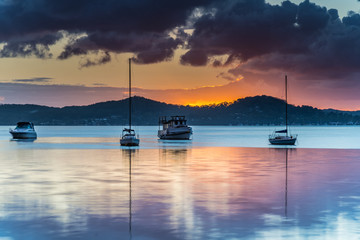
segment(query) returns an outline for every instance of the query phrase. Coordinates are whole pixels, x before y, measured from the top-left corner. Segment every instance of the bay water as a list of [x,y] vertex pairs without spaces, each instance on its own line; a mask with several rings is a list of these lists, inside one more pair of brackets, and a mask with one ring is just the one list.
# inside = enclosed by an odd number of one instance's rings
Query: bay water
[[299,135],[297,145],[290,147],[269,146],[267,138],[276,127],[195,126],[193,139],[188,141],[165,141],[156,139],[157,126],[134,127],[140,135],[141,145],[135,148],[120,147],[119,142],[122,127],[118,126],[37,126],[38,139],[34,141],[12,141],[7,126],[0,126],[0,239],[360,239],[360,231],[357,226],[360,219],[360,126],[330,126],[292,127],[292,133]]

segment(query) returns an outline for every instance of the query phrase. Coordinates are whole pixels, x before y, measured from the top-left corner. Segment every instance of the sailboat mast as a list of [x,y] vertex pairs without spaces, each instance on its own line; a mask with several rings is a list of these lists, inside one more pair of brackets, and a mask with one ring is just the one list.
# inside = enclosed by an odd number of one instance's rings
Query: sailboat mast
[[132,111],[131,107],[132,103],[131,105],[131,58],[129,58],[129,129],[131,129],[131,111],[132,113],[131,109]]
[[285,108],[286,118],[286,136],[288,136],[288,106],[287,91],[287,75],[285,75],[285,99],[286,99],[285,103],[286,109]]

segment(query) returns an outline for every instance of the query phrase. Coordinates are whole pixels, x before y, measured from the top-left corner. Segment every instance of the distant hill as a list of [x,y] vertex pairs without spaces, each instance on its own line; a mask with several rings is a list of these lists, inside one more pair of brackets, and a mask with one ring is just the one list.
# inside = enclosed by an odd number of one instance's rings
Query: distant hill
[[[133,97],[133,125],[158,125],[158,116],[182,115],[186,116],[190,125],[282,125],[285,121],[285,104],[283,100],[267,96],[257,96],[240,99],[230,104],[226,103],[218,105],[213,105],[198,107],[182,106],[164,103],[155,101],[141,97]],[[86,106],[71,106],[59,108],[35,105],[30,105],[6,104],[0,105],[0,125],[13,125],[19,121],[32,121],[36,125],[126,125],[128,120],[128,99],[118,101],[111,101],[93,104]],[[360,115],[356,112],[348,112],[336,110],[322,110],[308,106],[300,106],[288,105],[289,123],[293,125],[360,125]]]

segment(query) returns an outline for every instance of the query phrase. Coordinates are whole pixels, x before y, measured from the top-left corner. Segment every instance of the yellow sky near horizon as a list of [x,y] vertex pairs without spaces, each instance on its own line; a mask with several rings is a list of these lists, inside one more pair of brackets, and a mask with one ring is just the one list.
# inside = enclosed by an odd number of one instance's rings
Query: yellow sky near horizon
[[[266,70],[263,76],[254,77],[248,76],[235,83],[218,76],[236,65],[215,68],[210,65],[198,67],[180,65],[180,57],[188,50],[179,48],[171,61],[152,64],[133,64],[132,72],[133,86],[143,90],[138,94],[159,101],[177,104],[201,105],[235,100],[239,98],[264,94],[282,98],[284,96],[283,77],[284,73],[280,73],[276,76],[267,76]],[[66,44],[66,38],[50,48],[54,55],[53,59],[40,59],[33,57],[19,58],[0,58],[0,83],[21,83],[12,81],[18,79],[49,78],[48,81],[40,82],[22,81],[27,84],[53,85],[53,92],[57,85],[93,87],[98,86],[99,92],[92,91],[95,98],[91,99],[88,95],[79,93],[72,98],[60,97],[66,93],[57,92],[59,99],[52,102],[63,101],[62,105],[81,104],[89,104],[98,101],[114,100],[125,97],[121,94],[117,94],[118,88],[126,88],[128,84],[128,58],[134,55],[130,53],[126,54],[109,53],[113,60],[103,65],[81,68],[79,63],[85,60],[88,56],[75,56],[65,60],[55,59]],[[349,96],[346,91],[353,91],[354,89],[344,90],[336,100],[333,96],[338,93],[331,88],[315,89],[307,88],[306,82],[298,80],[295,76],[289,76],[291,92],[288,102],[299,105],[309,105],[321,108],[360,109],[356,101],[352,99],[340,99],[340,97]],[[346,15],[346,12],[352,9],[358,11],[355,7],[360,7],[360,3],[355,0],[344,0],[340,5],[338,0],[314,0],[315,3],[328,8],[337,8],[342,16]],[[23,103],[39,103],[28,96],[24,93],[18,93]],[[4,102],[11,103],[15,101],[0,92],[0,97],[5,98]],[[100,90],[100,86],[114,88],[111,93]],[[283,0],[267,0],[273,4],[278,4]],[[50,104],[49,101],[43,100],[43,104]],[[297,4],[303,0],[293,0]],[[82,101],[74,101],[83,97]],[[39,96],[43,93],[38,92]]]
[[[128,59],[133,54],[111,54],[112,58],[112,62],[102,65],[85,68],[81,68],[79,63],[85,57],[74,57],[67,60],[49,59],[39,59],[34,57],[20,58],[0,58],[0,70],[1,74],[0,79],[1,82],[10,82],[16,79],[27,79],[43,77],[52,78],[50,82],[40,84],[54,84],[77,85],[91,86],[99,84],[112,87],[127,87],[128,83]],[[181,65],[179,62],[179,58],[183,51],[179,50],[172,61],[152,64],[132,64],[132,72],[133,86],[148,89],[189,89],[207,86],[222,85],[230,81],[217,76],[222,72],[226,71],[226,68],[215,68],[211,66],[194,67]]]

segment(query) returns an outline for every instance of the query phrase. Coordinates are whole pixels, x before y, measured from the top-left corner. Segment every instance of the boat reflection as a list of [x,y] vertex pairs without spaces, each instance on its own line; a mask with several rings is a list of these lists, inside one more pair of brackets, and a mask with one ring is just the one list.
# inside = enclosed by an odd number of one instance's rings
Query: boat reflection
[[289,151],[290,153],[294,153],[296,152],[296,148],[275,148],[274,151],[280,154],[279,158],[281,159],[279,160],[283,159],[284,154],[285,156],[284,160],[285,164],[285,171],[284,196],[284,215],[287,219],[288,215],[288,181],[289,177],[288,173],[289,169]]
[[124,160],[127,160],[128,164],[128,170],[129,194],[129,215],[128,219],[129,223],[128,228],[129,235],[129,239],[132,239],[132,178],[131,180],[132,174],[132,165],[133,155],[135,155],[138,151],[138,149],[134,149],[130,148],[124,149],[123,147],[122,151]]
[[33,142],[37,140],[36,138],[28,139],[17,139],[11,138],[10,141],[13,142],[20,142],[18,143],[25,142]]
[[191,140],[170,140],[158,139],[158,143],[160,147],[160,149],[163,148],[171,147],[176,148],[180,148],[178,147],[184,148],[191,147],[193,141]]
[[359,239],[360,235],[356,227],[360,218],[359,201],[360,197],[359,150],[330,150],[278,148],[274,149],[256,148],[229,148],[206,147],[189,149],[175,148],[153,149],[132,149],[126,148],[105,150],[101,149],[61,149],[7,148],[0,157],[0,211],[2,215],[2,224],[0,224],[0,238],[13,239],[198,239],[291,239],[294,235],[301,239],[334,239],[330,236],[340,236],[344,239]]
[[287,217],[287,213],[288,199],[288,153],[289,149],[287,148],[285,149],[286,153],[286,165],[285,170],[286,174],[285,179],[285,217]]
[[159,149],[159,159],[161,164],[177,164],[186,162],[187,159],[189,154],[191,151],[191,149],[185,149],[187,148],[181,149],[173,149],[161,148],[163,149]]

